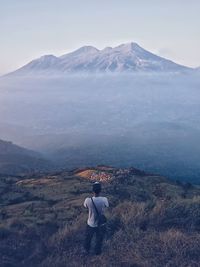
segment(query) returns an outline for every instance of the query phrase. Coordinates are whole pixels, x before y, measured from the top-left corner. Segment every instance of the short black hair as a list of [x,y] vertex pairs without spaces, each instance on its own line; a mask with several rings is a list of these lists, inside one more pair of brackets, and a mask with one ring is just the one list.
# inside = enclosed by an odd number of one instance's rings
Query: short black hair
[[99,182],[95,182],[92,187],[93,188],[93,192],[97,194],[99,194],[101,191],[101,184]]

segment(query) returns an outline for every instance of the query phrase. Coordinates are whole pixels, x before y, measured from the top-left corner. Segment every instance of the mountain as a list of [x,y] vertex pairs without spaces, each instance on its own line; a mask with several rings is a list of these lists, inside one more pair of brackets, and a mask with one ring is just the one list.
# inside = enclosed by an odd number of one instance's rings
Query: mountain
[[40,154],[30,150],[25,149],[10,142],[0,140],[0,174],[5,174],[14,175],[25,174],[38,171],[44,171],[51,170],[52,168],[51,162],[50,162],[43,158]]
[[145,71],[174,72],[179,72],[193,70],[189,68],[178,64],[164,58],[158,56],[144,49],[135,43],[126,43],[113,48],[111,47],[107,47],[101,50],[91,46],[85,46],[78,49],[73,52],[64,55],[59,57],[52,55],[46,55],[32,61],[26,65],[11,74],[24,75],[33,75],[38,74],[42,75],[47,74],[49,75],[56,74],[84,72],[88,73],[123,72],[141,72]]
[[[42,267],[113,266],[157,267],[164,266],[199,266],[200,258],[200,226],[199,222],[200,210],[200,187],[187,183],[174,182],[162,176],[151,175],[133,168],[114,168],[110,166],[98,166],[46,174],[42,174],[25,177],[5,177],[0,180],[0,255],[1,267],[12,266],[29,267]],[[93,249],[87,257],[82,250],[87,217],[87,211],[83,206],[84,199],[91,196],[91,186],[93,181],[101,181],[103,190],[102,195],[106,196],[110,203],[109,212],[105,214],[108,218],[106,238],[101,256],[93,256]]]

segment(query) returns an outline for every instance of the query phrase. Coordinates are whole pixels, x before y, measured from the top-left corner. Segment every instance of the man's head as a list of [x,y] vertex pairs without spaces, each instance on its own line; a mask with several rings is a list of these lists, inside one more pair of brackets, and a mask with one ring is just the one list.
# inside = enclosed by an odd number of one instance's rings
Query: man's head
[[99,182],[95,182],[93,185],[93,191],[97,196],[101,191],[101,184]]

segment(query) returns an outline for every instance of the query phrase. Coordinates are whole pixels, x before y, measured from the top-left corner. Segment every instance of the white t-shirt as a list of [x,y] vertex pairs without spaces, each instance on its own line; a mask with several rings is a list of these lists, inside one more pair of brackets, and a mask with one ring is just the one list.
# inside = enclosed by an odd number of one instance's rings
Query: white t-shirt
[[[84,207],[88,208],[89,212],[88,221],[87,219],[87,224],[92,227],[97,227],[97,217],[94,205],[93,204],[91,198],[86,198],[84,202]],[[97,196],[99,197],[92,197],[93,201],[94,201],[95,205],[97,208],[99,213],[102,214],[104,213],[104,209],[107,207],[109,207],[108,199],[105,197]]]

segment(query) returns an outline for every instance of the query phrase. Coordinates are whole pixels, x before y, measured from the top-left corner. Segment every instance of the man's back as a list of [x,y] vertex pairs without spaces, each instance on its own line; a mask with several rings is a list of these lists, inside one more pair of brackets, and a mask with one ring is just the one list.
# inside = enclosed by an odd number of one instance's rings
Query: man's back
[[93,227],[97,227],[98,225],[97,218],[97,214],[94,205],[95,204],[96,207],[100,215],[104,213],[104,209],[109,206],[108,201],[109,200],[105,197],[97,196],[98,197],[93,196],[92,198],[94,202],[95,203],[93,205],[91,198],[86,198],[84,202],[84,205],[87,209],[88,207],[89,213],[87,223],[89,226]]
[[106,231],[106,224],[103,224],[99,225],[99,214],[103,215],[104,209],[109,206],[107,197],[101,197],[100,195],[101,189],[101,185],[99,182],[95,182],[92,187],[94,195],[91,199],[91,197],[86,198],[84,202],[84,206],[88,209],[89,213],[88,219],[87,222],[86,232],[84,246],[86,253],[89,253],[92,239],[94,235],[96,235],[95,252],[96,256],[97,255],[101,254],[102,245],[103,241]]

